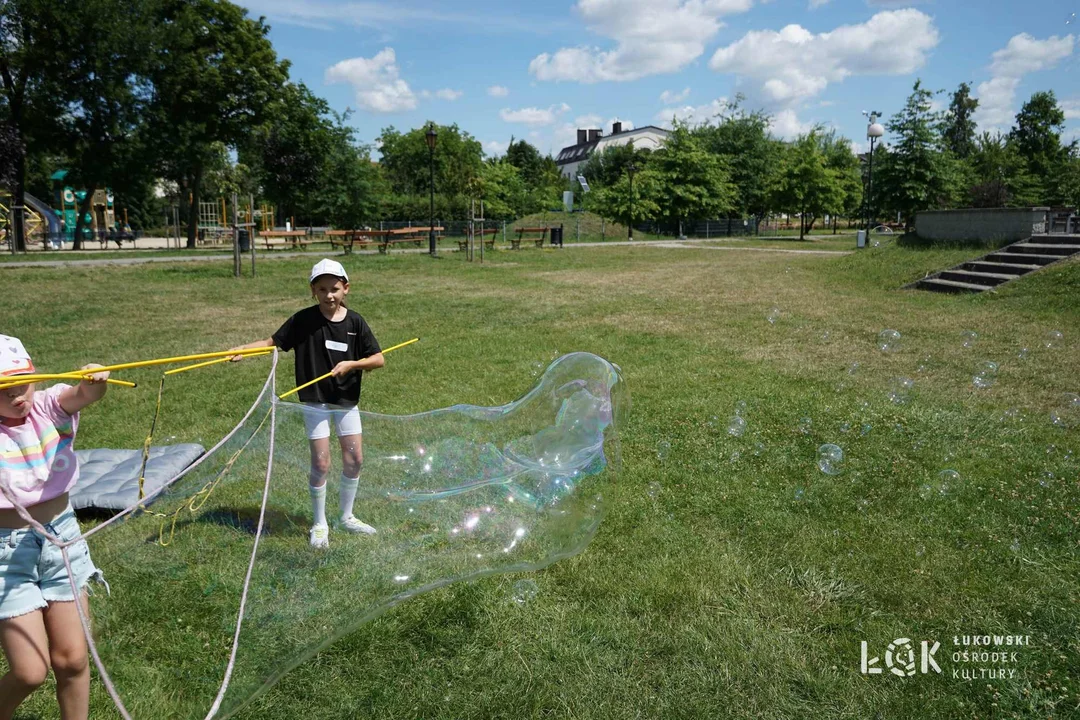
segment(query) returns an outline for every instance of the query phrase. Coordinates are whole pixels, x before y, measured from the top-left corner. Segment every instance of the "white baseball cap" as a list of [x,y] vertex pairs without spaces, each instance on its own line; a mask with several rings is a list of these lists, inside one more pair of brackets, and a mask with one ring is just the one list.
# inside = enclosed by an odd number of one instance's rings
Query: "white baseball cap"
[[13,337],[0,334],[0,377],[4,377],[22,374],[35,373],[35,368],[28,353],[19,339]]
[[313,266],[310,276],[309,283],[313,283],[318,277],[325,275],[329,275],[341,278],[347,283],[349,280],[347,273],[341,263],[328,259],[322,259]]

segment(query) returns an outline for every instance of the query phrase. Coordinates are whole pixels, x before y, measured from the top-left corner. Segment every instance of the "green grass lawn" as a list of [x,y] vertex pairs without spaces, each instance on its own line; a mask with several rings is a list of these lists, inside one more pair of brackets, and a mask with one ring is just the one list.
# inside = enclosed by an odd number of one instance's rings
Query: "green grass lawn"
[[[1080,392],[1080,263],[1070,262],[976,297],[900,291],[899,286],[973,255],[972,251],[916,251],[884,245],[842,257],[629,246],[492,253],[482,266],[455,252],[434,260],[406,253],[349,257],[350,305],[363,314],[384,346],[420,336],[364,382],[363,408],[396,416],[459,403],[502,405],[533,386],[535,365],[571,351],[593,351],[622,367],[633,407],[621,438],[623,471],[605,497],[607,515],[586,551],[536,574],[496,576],[439,589],[400,604],[293,670],[238,716],[245,718],[907,718],[1076,717],[1080,703],[1080,542],[1080,428],[1060,429],[1048,419],[1067,392]],[[16,270],[21,293],[8,295],[3,332],[21,336],[42,371],[221,349],[269,335],[286,316],[308,303],[308,258],[266,260],[257,279],[232,279],[230,261],[220,263]],[[208,533],[207,555],[171,555],[168,565],[132,583],[133,570],[103,549],[98,555],[114,590],[162,620],[132,638],[145,660],[144,690],[128,684],[136,711],[185,686],[185,678],[162,670],[163,659],[182,669],[219,661],[232,633],[220,593],[236,589],[242,544],[223,550]],[[211,445],[240,419],[265,379],[266,361],[253,360],[170,378],[156,437]],[[77,447],[141,447],[153,412],[158,371],[117,374],[141,382],[138,390],[115,389],[82,416]],[[953,669],[991,667],[953,662],[954,639],[977,634],[1028,635],[1009,680],[954,680]],[[941,675],[861,675],[860,641],[884,664],[886,645],[904,637],[937,641]],[[312,589],[322,576],[304,564],[305,526],[287,517],[267,552],[294,553],[292,587]],[[332,634],[304,610],[332,600],[313,593],[283,601],[282,612],[297,614],[291,633]],[[817,448],[837,443],[846,453],[841,474],[825,475],[817,467]],[[21,709],[20,718],[55,717],[55,701],[44,688]],[[987,359],[1001,365],[993,388],[976,390],[971,377]],[[95,679],[91,716],[113,718],[111,701]],[[900,351],[884,355],[875,344],[885,327],[902,332]],[[892,403],[886,395],[900,376],[915,380],[908,403]],[[514,583],[534,579],[538,594],[525,605],[512,602]],[[179,592],[187,568],[202,584],[202,593]],[[221,495],[232,502],[259,497],[237,484]],[[777,242],[776,247],[831,247],[828,239]],[[746,423],[741,437],[726,431],[737,409]],[[302,464],[296,468],[298,513],[304,508]],[[961,333],[971,328],[980,335],[973,348],[962,347]],[[960,474],[942,490],[938,474],[947,468]],[[1050,349],[1041,342],[1052,329],[1065,339]],[[338,551],[364,556],[363,545],[342,543]]]

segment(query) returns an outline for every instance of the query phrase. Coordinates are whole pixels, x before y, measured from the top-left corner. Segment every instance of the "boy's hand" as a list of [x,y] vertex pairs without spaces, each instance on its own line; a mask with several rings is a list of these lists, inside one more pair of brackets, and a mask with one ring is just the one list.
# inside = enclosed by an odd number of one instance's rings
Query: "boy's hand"
[[[103,383],[109,378],[110,374],[107,370],[103,372],[93,373],[85,377],[82,381],[90,385],[95,385]],[[102,365],[93,363],[82,366],[81,370],[91,370],[103,367]]]
[[338,378],[343,377],[354,370],[352,361],[341,361],[332,370],[333,377]]
[[[244,355],[237,355],[229,357],[229,362],[238,362],[244,359]],[[242,346],[238,347],[230,348],[230,351],[240,350],[245,348]]]

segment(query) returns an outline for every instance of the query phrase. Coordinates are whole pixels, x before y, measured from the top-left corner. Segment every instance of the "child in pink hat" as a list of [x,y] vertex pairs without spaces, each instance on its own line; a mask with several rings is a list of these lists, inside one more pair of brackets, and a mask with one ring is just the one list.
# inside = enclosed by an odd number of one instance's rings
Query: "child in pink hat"
[[73,584],[79,591],[86,609],[86,587],[91,578],[103,579],[101,573],[92,563],[85,540],[68,546],[70,576],[60,549],[24,519],[15,508],[20,505],[48,533],[64,542],[78,539],[82,535],[67,495],[78,479],[78,465],[73,446],[81,410],[105,395],[108,372],[91,372],[101,365],[86,365],[81,369],[91,371],[78,385],[59,384],[38,392],[33,383],[9,384],[14,377],[36,372],[31,358],[18,338],[0,334],[0,547],[0,641],[10,670],[0,678],[0,720],[8,720],[26,697],[44,683],[51,667],[56,679],[56,692],[62,718],[87,718],[90,676],[85,638],[74,602]]

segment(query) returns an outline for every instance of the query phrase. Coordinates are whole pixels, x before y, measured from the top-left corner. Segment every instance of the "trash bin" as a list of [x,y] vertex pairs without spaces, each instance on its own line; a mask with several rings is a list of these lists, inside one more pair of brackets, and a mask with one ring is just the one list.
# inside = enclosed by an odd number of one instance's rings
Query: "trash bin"
[[563,247],[563,226],[550,227],[550,243],[552,247],[556,246]]
[[242,252],[250,252],[250,231],[246,229],[238,229],[238,238],[239,250]]

